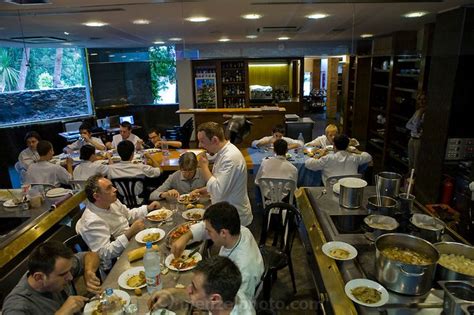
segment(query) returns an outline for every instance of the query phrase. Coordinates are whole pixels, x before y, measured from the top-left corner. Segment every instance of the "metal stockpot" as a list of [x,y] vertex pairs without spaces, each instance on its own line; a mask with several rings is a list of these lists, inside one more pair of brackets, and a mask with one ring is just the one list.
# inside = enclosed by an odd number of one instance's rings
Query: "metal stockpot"
[[[467,258],[474,260],[474,247],[460,243],[452,242],[441,242],[439,243],[433,244],[440,254],[449,254],[462,255]],[[438,280],[461,280],[472,281],[474,284],[474,276],[467,275],[447,268],[438,263],[437,265],[435,279]]]
[[397,197],[399,193],[402,177],[400,174],[392,172],[382,172],[377,174],[378,176],[378,182],[377,186],[382,196],[395,197]]
[[[393,218],[388,216],[380,215],[370,215],[364,218],[364,222],[367,227],[367,232],[371,233],[370,241],[372,241],[384,234],[391,233],[395,232],[399,225],[399,223]],[[379,223],[383,223],[385,226],[381,227]]]
[[[432,282],[435,274],[436,264],[439,258],[439,253],[433,245],[423,239],[410,235],[397,233],[383,234],[375,241],[376,253],[376,277],[378,281],[388,289],[402,294],[411,295],[420,295],[424,294],[430,290],[432,286]],[[381,250],[392,247],[396,247],[404,249],[409,249],[425,255],[431,259],[432,263],[427,265],[414,265],[391,259],[382,255]]]
[[444,314],[455,315],[463,315],[464,313],[461,306],[467,304],[474,305],[474,285],[467,281],[440,281],[438,282],[444,291],[444,299],[443,306]]
[[363,195],[364,189],[367,185],[367,182],[361,179],[348,177],[349,178],[343,178],[339,180],[340,188],[339,205],[345,208],[353,209],[360,208],[362,204]]
[[410,219],[410,223],[411,223],[416,234],[418,236],[432,243],[436,243],[440,241],[446,227],[446,224],[441,220],[437,218],[428,215],[422,214],[414,214]]
[[380,196],[381,204],[379,205],[377,200],[377,196],[376,195],[374,196],[370,196],[368,199],[367,209],[370,213],[383,215],[390,216],[394,216],[397,209],[398,204],[396,200],[390,197],[384,196]]

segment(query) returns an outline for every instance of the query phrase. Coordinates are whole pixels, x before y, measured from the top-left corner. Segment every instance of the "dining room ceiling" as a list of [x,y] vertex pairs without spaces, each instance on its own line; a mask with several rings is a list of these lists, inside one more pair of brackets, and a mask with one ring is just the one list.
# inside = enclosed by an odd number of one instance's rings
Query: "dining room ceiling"
[[[83,47],[140,47],[153,45],[154,42],[170,42],[169,38],[182,39],[177,41],[191,44],[218,43],[219,39],[226,38],[233,42],[274,42],[279,37],[288,37],[290,41],[306,42],[351,40],[367,33],[377,36],[400,30],[419,30],[424,24],[435,22],[437,13],[464,5],[472,5],[474,1],[460,0],[431,1],[387,0],[355,0],[351,1],[333,0],[318,1],[292,0],[140,0],[136,1],[126,0],[0,0],[0,46],[16,46],[25,44],[36,47],[45,46],[69,45]],[[424,11],[429,13],[419,18],[406,18],[401,15],[414,11]],[[208,16],[208,21],[199,23],[186,21],[191,16]],[[261,14],[261,19],[246,20],[240,16],[250,13]],[[310,19],[305,16],[314,13],[321,13],[329,15],[321,19]],[[89,27],[82,24],[91,21],[107,23],[101,27]],[[146,20],[141,24],[134,24],[137,20]],[[252,34],[257,38],[246,38]]]

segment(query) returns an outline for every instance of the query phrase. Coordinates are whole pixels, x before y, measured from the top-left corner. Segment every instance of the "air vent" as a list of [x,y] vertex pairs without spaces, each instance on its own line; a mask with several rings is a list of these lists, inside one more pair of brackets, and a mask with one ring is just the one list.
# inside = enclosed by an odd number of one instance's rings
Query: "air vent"
[[276,33],[274,32],[283,33],[294,33],[298,32],[301,28],[302,27],[290,26],[270,26],[268,27],[262,27],[257,29],[257,32],[262,33]]
[[48,0],[4,0],[4,2],[19,5],[35,5],[48,4],[51,2]]
[[61,43],[66,42],[66,40],[62,38],[43,36],[36,36],[32,37],[16,37],[10,38],[12,41],[29,43],[34,44],[42,44]]

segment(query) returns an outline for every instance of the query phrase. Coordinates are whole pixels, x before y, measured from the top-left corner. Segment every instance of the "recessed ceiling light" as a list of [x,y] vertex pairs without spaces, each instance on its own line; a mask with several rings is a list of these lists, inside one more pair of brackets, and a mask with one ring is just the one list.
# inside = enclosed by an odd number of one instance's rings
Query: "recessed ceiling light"
[[115,57],[115,55],[113,54],[109,54],[110,59],[111,58]]
[[323,13],[316,13],[312,14],[305,16],[310,19],[320,19],[328,17],[330,15]]
[[247,35],[246,38],[250,39],[254,39],[258,37],[257,35]]
[[183,39],[178,37],[177,37],[173,37],[168,39],[171,41],[180,41]]
[[97,53],[90,53],[90,56],[96,56],[99,54]]
[[70,35],[70,33],[65,31],[64,33],[63,31],[64,35]]
[[195,17],[190,17],[186,18],[187,21],[199,23],[200,22],[205,22],[211,19],[209,17],[201,16],[193,16]]
[[165,42],[163,41],[156,41],[152,43],[155,43],[153,44],[160,45],[165,44]]
[[83,25],[90,27],[102,27],[108,25],[108,23],[97,21],[91,21],[83,23]]
[[421,17],[429,13],[425,11],[417,11],[415,12],[410,12],[403,15],[403,17],[410,18],[416,18]]
[[246,14],[241,16],[242,18],[252,20],[259,19],[263,16],[262,15],[254,13],[249,13],[251,14]]
[[141,25],[145,25],[150,24],[150,21],[145,19],[136,19],[138,20],[134,20],[133,23],[134,24]]
[[281,41],[289,40],[290,38],[286,36],[283,36],[276,38]]
[[361,34],[360,37],[363,38],[368,38],[373,37],[373,34]]
[[61,44],[64,44],[62,45],[68,46],[72,46],[72,43],[68,42],[65,42]]
[[217,41],[222,42],[228,42],[231,40],[228,38],[221,38]]

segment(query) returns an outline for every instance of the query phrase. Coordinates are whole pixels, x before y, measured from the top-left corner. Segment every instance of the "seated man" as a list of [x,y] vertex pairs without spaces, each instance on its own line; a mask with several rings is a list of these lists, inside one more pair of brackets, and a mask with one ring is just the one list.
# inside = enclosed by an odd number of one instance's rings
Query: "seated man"
[[37,145],[41,138],[39,134],[35,131],[30,131],[25,135],[24,139],[26,143],[27,147],[23,150],[21,152],[18,157],[18,169],[25,171],[29,168],[29,166],[39,160],[39,155],[37,151]]
[[37,151],[40,157],[39,161],[31,165],[25,175],[25,183],[32,184],[49,184],[58,187],[60,184],[67,185],[72,178],[72,158],[67,158],[66,162],[67,170],[60,165],[53,164],[50,161],[54,155],[53,145],[48,141],[42,140],[37,143]]
[[161,148],[162,143],[166,143],[169,147],[179,148],[183,147],[181,141],[172,141],[166,140],[168,141],[162,141],[161,134],[154,128],[153,128],[149,130],[148,135],[149,140],[145,145],[145,147],[152,148]]
[[358,154],[351,153],[347,151],[350,139],[345,135],[337,135],[334,139],[334,149],[335,153],[323,156],[319,158],[309,159],[305,163],[305,167],[311,170],[322,170],[322,179],[325,186],[328,177],[347,175],[354,175],[358,173],[358,167],[363,164],[369,163],[372,159],[371,155],[365,152]]
[[104,150],[107,148],[106,147],[100,138],[94,137],[92,137],[92,134],[90,125],[86,123],[82,123],[79,128],[80,138],[76,141],[73,143],[66,146],[63,150],[66,153],[71,153],[74,151],[80,150],[81,147],[86,144],[92,145],[95,149],[100,150]]
[[83,252],[75,254],[61,242],[53,241],[48,241],[35,248],[28,258],[28,271],[4,300],[2,312],[6,315],[15,314],[30,314],[34,315],[53,314],[75,314],[80,312],[89,298],[78,296],[71,284],[72,279],[83,275],[87,289],[92,294],[101,294],[100,281],[96,275],[100,261],[98,255],[92,252]]
[[156,200],[150,204],[133,209],[129,209],[118,200],[116,194],[117,190],[108,179],[100,175],[94,175],[87,180],[85,187],[86,196],[89,202],[81,217],[76,224],[76,232],[81,235],[83,239],[91,250],[98,253],[100,257],[103,270],[109,270],[112,266],[112,259],[119,257],[122,252],[126,247],[131,239],[135,234],[144,229],[144,223],[143,219],[150,210],[155,210],[161,206]]
[[213,241],[215,246],[220,247],[219,256],[225,256],[232,260],[238,267],[242,275],[242,284],[238,290],[246,296],[249,300],[253,299],[256,287],[260,281],[264,271],[264,266],[263,259],[257,244],[252,234],[248,228],[240,225],[240,219],[236,208],[232,205],[226,202],[220,202],[210,206],[205,212],[202,222],[192,225],[190,230],[173,243],[171,249],[172,253],[177,257],[181,255],[188,242],[192,240],[197,241],[201,241],[209,238]]
[[[297,168],[286,159],[286,154],[288,150],[288,146],[285,140],[279,139],[274,142],[274,151],[277,157],[273,157],[263,160],[255,178],[255,184],[259,185],[262,190],[265,197],[269,197],[269,187],[262,187],[259,182],[260,178],[268,178],[285,179],[289,179],[294,181],[296,186],[298,178],[298,172]],[[288,195],[290,189],[288,189],[281,198],[282,199]]]
[[272,146],[277,139],[283,139],[287,142],[288,146],[288,149],[295,149],[300,147],[304,145],[304,143],[298,140],[296,140],[286,137],[284,137],[285,132],[285,128],[281,125],[278,125],[273,128],[272,132],[272,136],[267,136],[262,138],[258,140],[253,141],[251,146],[255,148],[265,147],[268,148]]
[[139,150],[143,149],[142,144],[143,146],[143,140],[139,138],[139,137],[132,133],[132,125],[127,121],[123,121],[120,125],[120,133],[116,135],[113,136],[113,141],[106,144],[109,149],[117,148],[118,145],[121,141],[126,140],[131,141],[137,150]]
[[251,315],[255,314],[255,310],[251,302],[238,290],[242,280],[239,270],[231,260],[225,257],[213,257],[199,262],[194,270],[193,280],[187,289],[169,288],[154,292],[147,303],[150,312],[156,309],[169,307],[175,304],[189,302],[195,307],[199,309],[209,311],[210,314]]
[[[334,141],[334,137],[339,134],[337,126],[333,124],[329,124],[325,130],[325,134],[318,137],[310,142],[306,143],[305,146],[317,147],[322,149],[321,154],[324,155],[329,151],[329,149],[333,150]],[[349,151],[356,151],[356,147],[359,143],[355,138],[351,138],[349,144]]]
[[127,140],[124,140],[119,143],[117,147],[117,151],[122,161],[113,164],[109,166],[108,178],[113,179],[113,178],[132,177],[157,177],[161,175],[161,170],[155,161],[150,157],[148,153],[145,153],[146,158],[158,167],[154,167],[140,163],[132,163],[133,157],[134,159],[135,148],[132,142]]
[[195,189],[201,188],[205,186],[206,182],[203,177],[199,168],[197,168],[198,164],[196,155],[192,152],[186,152],[181,155],[179,159],[179,165],[180,169],[169,176],[163,184],[151,193],[150,200],[158,200],[164,198],[177,198],[182,194],[189,193]]
[[[95,149],[92,145],[86,144],[80,148],[80,158],[82,162],[74,168],[73,176],[74,180],[86,180],[93,175],[97,174],[108,175],[108,165],[104,165],[102,160],[98,159],[95,153]],[[109,164],[113,164],[109,154]]]

